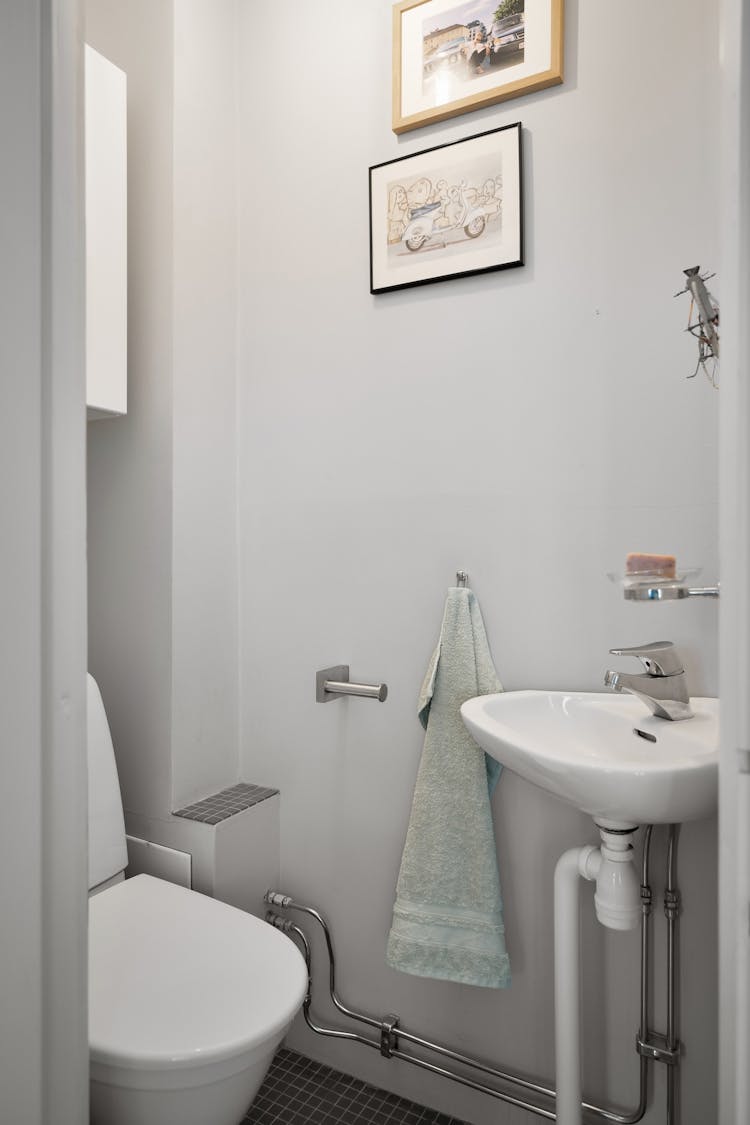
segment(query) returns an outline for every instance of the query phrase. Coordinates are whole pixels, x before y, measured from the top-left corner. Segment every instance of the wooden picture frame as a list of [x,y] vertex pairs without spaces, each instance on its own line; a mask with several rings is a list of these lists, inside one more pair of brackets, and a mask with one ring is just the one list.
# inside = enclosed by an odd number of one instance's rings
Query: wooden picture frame
[[522,124],[515,123],[370,167],[370,291],[374,294],[523,265]]
[[[563,82],[563,0],[474,0],[401,0],[393,6],[393,131],[398,134]],[[495,14],[504,6],[521,11],[497,21]]]

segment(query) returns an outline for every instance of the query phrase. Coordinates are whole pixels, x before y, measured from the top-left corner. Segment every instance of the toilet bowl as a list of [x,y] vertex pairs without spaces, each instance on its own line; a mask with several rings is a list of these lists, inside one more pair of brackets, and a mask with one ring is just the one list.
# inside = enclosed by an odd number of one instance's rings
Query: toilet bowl
[[266,1073],[274,1053],[301,1004],[308,980],[304,962],[294,944],[259,919],[211,898],[144,874],[106,889],[90,899],[89,1020],[91,1071],[91,1121],[100,1125],[236,1125],[242,1119]]
[[204,895],[147,875],[122,879],[126,858],[124,823],[110,734],[97,684],[89,677],[88,710],[90,817],[89,884],[94,891],[89,900],[89,1014],[91,1122],[95,1125],[239,1125],[261,1083],[275,1052],[302,1003],[307,985],[306,963],[291,940],[256,917]]

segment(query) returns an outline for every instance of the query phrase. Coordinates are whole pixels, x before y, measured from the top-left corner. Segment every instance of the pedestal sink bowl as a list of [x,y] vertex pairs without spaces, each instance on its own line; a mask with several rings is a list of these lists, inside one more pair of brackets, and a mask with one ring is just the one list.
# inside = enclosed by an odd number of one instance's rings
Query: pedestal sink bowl
[[591,815],[604,827],[617,828],[643,824],[678,823],[711,815],[716,806],[718,766],[718,699],[691,698],[694,718],[675,723],[651,716],[638,698],[600,693],[542,691],[520,691],[488,695],[468,700],[460,709],[465,725],[483,750],[515,773]]

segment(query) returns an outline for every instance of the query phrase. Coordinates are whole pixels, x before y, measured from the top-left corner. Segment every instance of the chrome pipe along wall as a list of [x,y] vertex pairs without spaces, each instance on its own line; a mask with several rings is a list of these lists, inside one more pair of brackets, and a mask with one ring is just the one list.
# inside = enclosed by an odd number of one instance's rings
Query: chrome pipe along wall
[[[669,1052],[678,1052],[679,1042],[676,1035],[676,999],[677,977],[676,952],[676,928],[680,905],[680,893],[676,886],[676,858],[678,825],[670,825],[669,830],[667,869],[667,878],[664,897],[664,911],[667,919],[668,935],[667,964],[667,1020],[666,1047]],[[667,1075],[667,1125],[674,1125],[676,1118],[676,1065],[669,1065]]]
[[[296,902],[289,896],[269,889],[264,901],[273,908],[266,915],[267,922],[300,941],[308,969],[308,991],[303,1006],[305,1022],[317,1035],[357,1042],[378,1051],[386,1058],[396,1058],[549,1120],[555,1120],[555,1090],[530,1078],[496,1067],[415,1034],[402,1027],[396,1015],[377,1017],[350,1008],[342,1002],[336,990],[334,949],[330,929],[323,915],[316,909]],[[649,931],[652,908],[652,895],[649,879],[650,852],[653,826],[648,826],[645,833],[642,864],[641,916],[640,1018],[636,1044],[639,1055],[639,1095],[637,1107],[630,1112],[622,1113],[587,1102],[581,1104],[585,1111],[615,1125],[634,1125],[645,1116],[648,1097],[648,1061],[660,1061],[668,1064],[668,1125],[674,1125],[676,1070],[680,1048],[675,1032],[676,973],[675,968],[675,924],[680,901],[674,878],[677,842],[674,826],[670,826],[668,865],[665,902],[668,926],[667,1036],[661,1037],[649,1031],[651,961]],[[378,1038],[322,1025],[312,1016],[312,956],[310,944],[303,930],[292,921],[276,913],[278,909],[296,911],[312,918],[322,928],[329,965],[328,981],[330,1000],[342,1015],[380,1033]],[[404,1052],[400,1047],[404,1042],[518,1089],[519,1093],[487,1085],[459,1072]],[[521,1090],[536,1098],[532,1101],[521,1095]]]

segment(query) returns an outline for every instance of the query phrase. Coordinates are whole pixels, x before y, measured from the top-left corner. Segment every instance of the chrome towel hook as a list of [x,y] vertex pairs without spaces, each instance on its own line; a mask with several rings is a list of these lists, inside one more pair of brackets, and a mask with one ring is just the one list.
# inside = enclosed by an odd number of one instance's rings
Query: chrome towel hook
[[456,585],[460,588],[464,588],[468,586],[468,573],[463,570],[458,570],[456,576]]

